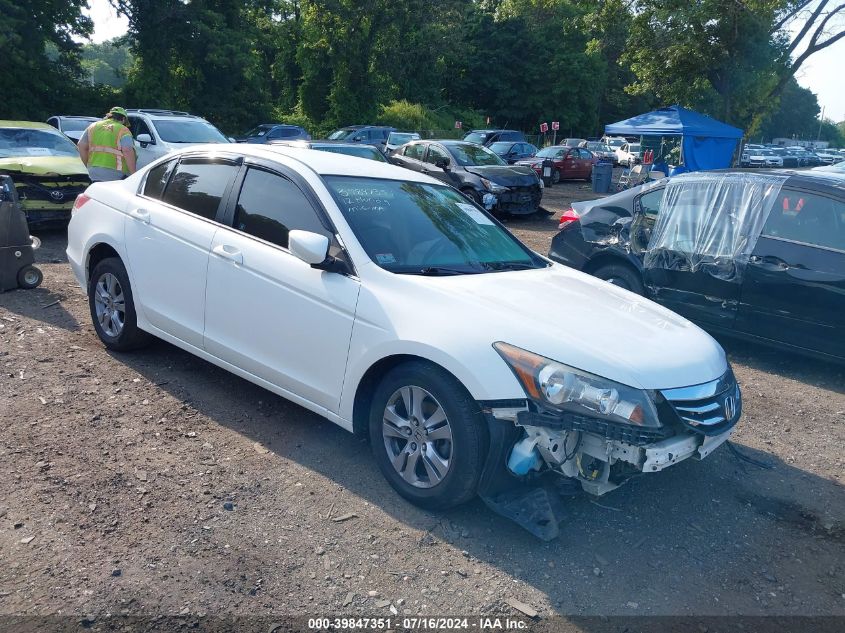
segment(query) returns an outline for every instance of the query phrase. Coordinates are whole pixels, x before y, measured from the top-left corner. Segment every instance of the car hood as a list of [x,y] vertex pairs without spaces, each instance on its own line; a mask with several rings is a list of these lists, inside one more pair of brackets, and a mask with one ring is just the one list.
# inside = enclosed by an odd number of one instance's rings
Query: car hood
[[464,168],[469,172],[498,184],[505,186],[524,186],[537,184],[537,180],[533,171],[529,167],[513,166],[502,166],[494,165],[492,166],[472,166]]
[[15,157],[0,158],[0,171],[11,171],[35,175],[57,175],[62,176],[83,175],[88,178],[87,170],[79,157],[69,156],[19,156]]
[[667,389],[705,383],[721,376],[728,369],[724,351],[714,339],[691,322],[645,298],[564,266],[555,264],[546,269],[443,277],[401,276],[413,285],[420,286],[418,296],[425,296],[428,307],[432,305],[432,293],[442,295],[438,305],[449,306],[450,328],[466,330],[456,335],[462,340],[492,345],[495,341],[502,341],[582,370],[641,389]]

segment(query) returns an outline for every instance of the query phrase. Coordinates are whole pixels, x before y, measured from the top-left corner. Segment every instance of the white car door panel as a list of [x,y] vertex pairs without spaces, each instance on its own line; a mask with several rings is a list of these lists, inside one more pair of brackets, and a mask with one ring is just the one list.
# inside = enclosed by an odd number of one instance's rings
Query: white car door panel
[[[154,327],[197,347],[202,347],[206,272],[213,238],[219,227],[212,219],[177,207],[192,206],[194,210],[213,217],[216,212],[215,199],[219,202],[238,169],[236,165],[209,162],[195,163],[183,161],[172,176],[165,173],[169,166],[165,164],[151,171],[144,190],[149,196],[136,196],[128,208],[125,224],[125,241],[134,283],[134,299],[145,321]],[[159,174],[170,183],[163,196],[169,203],[152,198]],[[202,206],[197,206],[191,197],[201,198]]]
[[313,230],[320,225],[316,213],[298,188],[282,176],[258,169],[250,169],[244,180],[233,221],[236,228],[221,227],[211,244],[205,305],[205,350],[214,355],[332,412],[338,411],[360,284],[356,278],[313,268],[286,250],[287,231],[291,229]]
[[208,281],[206,293],[205,348],[208,352],[276,385],[331,411],[337,412],[360,283],[346,276],[314,269],[288,252],[226,228],[221,228],[214,238],[208,266]]

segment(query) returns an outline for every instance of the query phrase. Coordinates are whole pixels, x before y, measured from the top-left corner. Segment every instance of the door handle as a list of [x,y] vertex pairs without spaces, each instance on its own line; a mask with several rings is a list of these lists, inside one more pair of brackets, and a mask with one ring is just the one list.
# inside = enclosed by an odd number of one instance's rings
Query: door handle
[[144,223],[145,224],[150,224],[150,213],[145,209],[139,208],[135,208],[137,209],[132,209],[129,213],[131,217]]
[[237,264],[243,264],[243,256],[240,250],[233,246],[222,244],[214,247],[211,252],[220,257],[231,261]]

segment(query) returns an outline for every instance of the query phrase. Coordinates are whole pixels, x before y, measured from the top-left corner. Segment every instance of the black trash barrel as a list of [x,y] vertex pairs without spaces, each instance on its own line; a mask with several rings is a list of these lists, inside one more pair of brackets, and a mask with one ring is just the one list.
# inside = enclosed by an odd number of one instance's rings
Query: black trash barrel
[[31,288],[41,283],[41,272],[33,266],[34,260],[34,252],[25,214],[20,205],[15,186],[11,177],[7,175],[0,175],[0,292],[20,287]]
[[555,168],[554,161],[550,159],[545,159],[542,164],[541,169],[541,177],[545,186],[547,187],[551,187],[553,183],[553,173]]
[[592,191],[598,193],[608,193],[611,191],[613,168],[612,162],[600,161],[593,167],[592,174]]

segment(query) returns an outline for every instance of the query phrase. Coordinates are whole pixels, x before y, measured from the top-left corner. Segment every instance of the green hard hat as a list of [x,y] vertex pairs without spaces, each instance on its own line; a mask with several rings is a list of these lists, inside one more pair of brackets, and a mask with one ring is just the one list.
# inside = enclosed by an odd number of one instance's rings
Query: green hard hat
[[127,112],[123,107],[115,106],[110,109],[109,114],[114,114],[119,115],[125,118],[128,116]]

